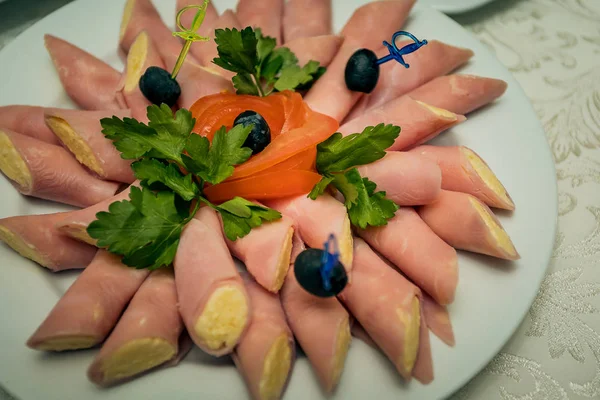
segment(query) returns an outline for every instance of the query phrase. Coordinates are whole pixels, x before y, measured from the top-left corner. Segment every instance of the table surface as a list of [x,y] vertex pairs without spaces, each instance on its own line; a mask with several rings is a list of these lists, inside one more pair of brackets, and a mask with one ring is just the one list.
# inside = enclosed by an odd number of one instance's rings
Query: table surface
[[[499,0],[491,4],[453,18],[487,45],[518,80],[531,100],[543,124],[555,159],[559,192],[559,223],[554,252],[547,276],[528,315],[507,345],[479,375],[453,396],[452,400],[477,399],[554,400],[600,398],[600,254],[600,0]],[[10,0],[0,3],[0,48],[38,20],[71,0]],[[0,388],[0,400],[13,400],[12,396]]]

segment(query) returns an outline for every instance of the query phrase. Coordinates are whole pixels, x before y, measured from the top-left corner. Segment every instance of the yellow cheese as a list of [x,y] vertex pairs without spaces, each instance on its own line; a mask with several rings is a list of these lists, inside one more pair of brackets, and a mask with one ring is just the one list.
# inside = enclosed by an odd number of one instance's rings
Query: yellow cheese
[[272,290],[274,292],[278,292],[281,288],[283,284],[289,268],[290,264],[292,248],[292,241],[294,230],[293,228],[290,228],[286,234],[284,241],[284,245],[280,253],[276,269],[276,273],[275,280]]
[[462,151],[473,168],[486,186],[493,190],[502,200],[504,202],[514,208],[514,204],[508,195],[506,190],[500,181],[493,172],[480,157],[471,150],[467,148],[462,148]]
[[505,252],[512,256],[516,256],[517,252],[508,234],[495,220],[484,205],[474,197],[470,197],[469,200],[484,222],[496,244]]
[[262,377],[259,386],[259,391],[261,400],[275,400],[279,399],[290,370],[292,354],[292,351],[287,333],[282,333],[275,341],[268,352],[263,365]]
[[415,296],[412,301],[410,312],[408,315],[403,308],[399,308],[396,310],[398,317],[404,326],[405,327],[404,342],[404,349],[403,358],[400,363],[408,375],[411,373],[417,358],[419,346],[420,316],[420,300]]
[[33,184],[33,178],[25,161],[13,144],[7,134],[0,130],[0,169],[5,175],[19,186],[21,191],[28,193],[30,191]]
[[14,250],[18,252],[20,255],[48,268],[52,268],[53,266],[52,262],[41,255],[35,247],[27,242],[4,226],[0,226],[0,240],[4,242]]
[[91,347],[98,343],[94,337],[85,335],[72,335],[57,338],[49,339],[40,344],[35,347],[37,350],[50,351],[64,351],[71,350],[86,349]]
[[331,385],[328,389],[328,391],[332,391],[337,385],[340,379],[345,363],[351,340],[351,335],[349,323],[349,319],[347,318],[340,324],[336,340],[335,349],[335,353],[333,359],[333,363]]
[[149,39],[146,32],[142,31],[136,38],[131,47],[128,54],[127,59],[126,74],[124,92],[131,93],[138,85],[141,77],[144,72],[143,69],[148,54],[147,52],[149,44]]
[[103,381],[107,383],[129,377],[145,371],[162,364],[171,359],[176,355],[177,349],[164,339],[160,338],[143,338],[131,341],[122,346],[102,362]]
[[122,19],[120,29],[119,40],[120,42],[123,38],[126,32],[129,23],[131,19],[132,14],[135,4],[136,0],[128,0],[125,6]]

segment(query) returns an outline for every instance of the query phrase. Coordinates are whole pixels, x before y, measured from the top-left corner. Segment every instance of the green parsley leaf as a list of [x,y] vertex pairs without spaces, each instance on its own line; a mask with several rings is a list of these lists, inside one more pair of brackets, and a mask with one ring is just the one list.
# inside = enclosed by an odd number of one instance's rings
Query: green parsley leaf
[[318,197],[324,193],[328,186],[335,178],[335,177],[330,175],[328,176],[323,176],[321,180],[315,185],[309,194],[308,197],[315,201],[317,197]]
[[224,232],[228,239],[232,241],[245,236],[253,229],[261,225],[265,221],[273,221],[281,218],[281,214],[277,211],[251,202],[240,197],[236,197],[215,207],[222,217]]
[[243,146],[252,128],[252,125],[245,127],[241,125],[237,125],[227,132],[225,127],[222,127],[216,132],[211,145],[206,138],[195,135],[191,136],[185,149],[189,155],[183,155],[183,162],[188,170],[197,175],[205,181],[214,184],[219,183],[226,179],[234,173],[234,166],[244,162],[253,154],[251,149]]
[[243,73],[239,73],[232,78],[233,85],[236,90],[236,94],[243,94],[259,96],[259,92],[257,86],[252,78],[251,74]]
[[258,41],[255,33],[252,28],[248,27],[240,31],[234,28],[218,29],[215,30],[215,41],[217,44],[218,57],[213,60],[213,63],[227,70],[238,73],[242,73],[255,74],[258,63],[258,58],[257,47]]
[[154,187],[157,182],[169,188],[179,195],[183,200],[190,201],[199,195],[199,188],[193,181],[193,174],[184,175],[176,165],[171,163],[164,163],[155,159],[143,159],[132,164],[132,168],[135,174],[136,178],[141,180],[142,184]]
[[110,204],[108,212],[101,212],[96,215],[97,219],[90,224],[87,230],[89,235],[96,240],[99,247],[106,247],[110,252],[124,256],[122,261],[127,265],[142,268],[155,269],[172,263],[182,230],[188,220],[189,216],[183,216],[176,204],[174,192],[163,191],[155,193],[148,188],[131,187],[130,199]]
[[336,187],[344,196],[346,200],[345,204],[348,210],[348,214],[351,222],[354,226],[364,229],[370,226],[379,226],[386,225],[388,220],[394,216],[399,207],[393,202],[385,197],[385,191],[375,192],[376,184],[366,178],[362,178],[356,168],[352,168],[343,174],[344,179],[338,179],[338,174],[333,182]]
[[257,54],[259,63],[265,60],[268,55],[275,49],[276,45],[276,39],[268,36],[263,36],[261,28],[255,28],[255,33],[257,40]]
[[274,88],[278,91],[290,90],[294,90],[298,87],[307,84],[312,81],[313,78],[306,68],[301,68],[296,65],[291,65],[283,68],[279,77],[275,83]]
[[385,156],[385,150],[391,146],[399,135],[400,131],[400,127],[392,125],[379,124],[375,127],[371,126],[364,129],[362,133],[356,133],[343,137],[339,132],[334,134],[317,146],[317,169],[321,174],[325,174],[335,172],[342,172],[352,167],[368,164],[378,160]]

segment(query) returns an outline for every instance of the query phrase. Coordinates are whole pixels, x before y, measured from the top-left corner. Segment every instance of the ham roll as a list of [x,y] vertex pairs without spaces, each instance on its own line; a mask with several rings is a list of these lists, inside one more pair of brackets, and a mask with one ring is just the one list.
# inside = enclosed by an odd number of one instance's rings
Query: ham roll
[[148,274],[149,270],[139,270],[128,267],[121,263],[120,258],[103,250],[99,250],[90,265],[84,270],[61,298],[40,326],[27,342],[27,346],[36,350],[55,351],[75,350],[92,347],[104,341],[117,322],[123,311]]
[[393,218],[388,221],[387,225],[378,227],[370,227],[364,230],[357,230],[358,234],[376,250],[389,260],[419,287],[427,292],[439,303],[443,305],[449,304],[454,300],[458,279],[458,268],[456,251],[442,240],[429,228],[412,208],[406,207],[398,210]]
[[510,238],[494,214],[485,204],[475,197],[469,194],[443,190],[435,202],[419,208],[419,215],[436,234],[447,243],[458,249],[484,254],[499,258],[511,260],[519,259],[520,257]]
[[373,163],[358,167],[361,176],[366,177],[377,184],[377,191],[386,191],[386,197],[401,206],[410,206],[428,204],[435,201],[441,191],[441,173],[439,167],[433,162],[423,157],[415,157],[413,153],[401,152],[388,152],[383,158]]
[[118,188],[117,183],[100,180],[90,174],[73,158],[69,152],[60,146],[52,145],[18,133],[7,130],[0,130],[0,169],[20,192],[25,195],[55,201],[66,204],[82,207],[90,206],[114,195]]
[[442,189],[471,194],[489,206],[509,210],[515,210],[515,205],[507,191],[503,185],[483,159],[471,149],[463,146],[452,146],[448,147],[436,146],[420,146],[410,151],[437,162],[442,172]]
[[455,343],[455,339],[453,329],[448,311],[446,307],[440,305],[434,300],[427,293],[423,293],[422,300],[423,311],[427,325],[431,332],[446,344],[451,347],[454,347]]
[[14,105],[0,107],[0,128],[8,129],[39,140],[51,144],[60,145],[60,141],[45,123],[45,108],[37,106]]
[[89,110],[117,110],[121,108],[118,99],[117,92],[120,81],[120,73],[106,63],[83,50],[59,38],[46,34],[44,38],[46,47],[57,71],[62,84],[68,96],[81,108]]
[[114,329],[100,350],[87,372],[89,380],[101,386],[109,386],[147,371],[178,357],[178,341],[184,329],[182,321],[177,309],[177,295],[172,268],[162,268],[151,273],[138,290]]
[[321,66],[328,66],[332,61],[343,42],[343,37],[336,35],[323,35],[319,36],[298,38],[286,43],[285,47],[289,48],[298,58],[299,65],[304,65],[312,60],[319,62]]
[[253,399],[262,400],[280,399],[290,376],[295,356],[295,346],[292,332],[289,327],[278,295],[269,293],[244,273],[244,281],[252,306],[250,323],[247,331],[241,339],[232,356],[237,367],[244,378],[249,391]]
[[416,146],[434,138],[440,133],[466,120],[464,116],[420,102],[414,100],[407,96],[403,96],[374,109],[369,110],[362,115],[342,125],[339,130],[344,135],[360,132],[367,126],[374,126],[380,123],[393,124],[401,127],[401,133],[394,143],[388,150],[404,150]]
[[282,23],[283,11],[285,0],[263,0],[259,1],[251,0],[239,0],[237,5],[236,14],[238,19],[243,27],[250,26],[254,28],[260,28],[264,36],[275,37],[277,45],[282,43]]
[[239,30],[243,28],[233,11],[228,9],[222,14],[219,17],[215,22],[206,36],[211,39],[195,46],[201,46],[201,53],[198,55],[200,64],[219,73],[229,81],[235,74],[218,66],[213,63],[213,59],[218,57],[217,45],[215,41],[215,29],[235,28]]
[[408,95],[415,100],[421,101],[436,107],[442,108],[458,114],[467,114],[492,102],[504,94],[508,84],[502,80],[471,75],[457,75],[441,76],[409,92]]
[[[349,120],[358,117],[366,111],[384,104],[408,93],[435,78],[449,73],[467,62],[474,54],[471,50],[452,46],[435,40],[430,40],[427,45],[417,51],[406,56],[405,61],[410,65],[408,69],[396,62],[387,63],[391,65],[383,66],[377,85],[371,94],[362,97],[347,118]],[[385,46],[376,51],[378,58],[388,55],[389,51]],[[399,49],[410,42],[396,43]]]
[[276,293],[280,290],[288,271],[292,248],[292,238],[294,231],[293,220],[284,215],[281,219],[275,221],[263,223],[260,227],[254,228],[245,236],[234,241],[226,239],[227,245],[232,254],[246,265],[247,270],[262,287],[271,292]]
[[230,353],[238,343],[250,320],[250,302],[246,291],[223,237],[219,219],[214,210],[205,206],[199,210],[194,219],[190,221],[183,231],[174,261],[175,274],[180,313],[190,335],[196,344],[207,353],[218,356]]
[[291,266],[281,292],[282,303],[289,324],[297,340],[307,357],[321,385],[326,393],[331,393],[336,387],[341,377],[351,340],[349,314],[335,297],[323,298],[314,296],[303,289],[295,279],[293,263],[298,254],[304,250],[304,244],[298,235],[295,235]]
[[332,34],[332,4],[331,0],[289,0],[285,3],[283,18],[283,37],[285,45],[294,40]]
[[52,214],[17,216],[0,219],[0,239],[20,254],[25,257],[52,271],[56,271],[85,268],[92,260],[97,250],[96,248],[72,239],[56,229],[55,223],[69,217],[70,212]]
[[111,140],[106,138],[102,132],[101,119],[115,116],[119,118],[131,117],[131,110],[105,111],[90,111],[72,110],[51,108],[45,110],[45,120],[47,125],[61,141],[66,148],[74,155],[79,162],[104,179],[126,183],[131,183],[135,180],[131,165],[131,161],[122,159],[120,153],[115,147]]

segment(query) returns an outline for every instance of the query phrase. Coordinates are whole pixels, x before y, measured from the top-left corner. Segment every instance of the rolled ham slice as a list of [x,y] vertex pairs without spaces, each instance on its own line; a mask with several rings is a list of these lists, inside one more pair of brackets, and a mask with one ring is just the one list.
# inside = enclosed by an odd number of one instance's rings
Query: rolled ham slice
[[[146,31],[161,55],[178,55],[182,48],[182,44],[177,38],[173,36],[171,30],[165,25],[156,9],[150,0],[128,0],[125,6],[121,23],[119,38],[119,44],[127,55],[136,38],[142,31]],[[193,55],[189,54],[190,59],[194,59]]]
[[259,1],[251,0],[240,0],[237,5],[236,14],[238,19],[243,27],[250,26],[254,28],[261,28],[263,35],[275,38],[278,44],[282,44],[282,21],[284,4],[285,0],[263,0]]
[[509,260],[515,260],[520,258],[509,236],[502,226],[500,222],[488,207],[474,196],[464,193],[443,190],[436,201],[418,209],[419,215],[436,234],[447,243],[456,248]]
[[123,311],[148,274],[149,270],[139,270],[128,267],[121,263],[120,258],[104,250],[99,250],[90,265],[84,270],[61,298],[43,322],[27,342],[27,346],[36,350],[51,351],[61,351],[88,348],[104,341],[119,319]]
[[89,110],[118,110],[120,107],[116,93],[121,79],[119,72],[104,62],[85,51],[59,38],[46,34],[44,38],[46,47],[57,71],[62,84],[69,97],[81,108]]
[[283,215],[281,219],[263,224],[259,227],[253,229],[245,236],[234,241],[226,239],[227,245],[232,254],[244,263],[248,271],[261,286],[270,292],[277,293],[280,289],[288,272],[292,248],[292,238],[294,231],[294,223],[292,219]]
[[483,159],[472,150],[463,146],[451,146],[447,147],[437,146],[420,146],[410,151],[437,162],[442,172],[442,188],[446,190],[468,193],[476,197],[489,206],[509,210],[515,210],[515,205],[507,191],[503,185]]
[[427,293],[423,293],[422,300],[423,311],[427,325],[431,332],[434,334],[446,344],[451,347],[454,347],[455,343],[455,339],[453,329],[448,311],[446,307],[440,305],[434,300]]
[[220,15],[218,19],[214,23],[207,35],[205,35],[211,39],[209,41],[196,44],[196,46],[202,46],[201,51],[198,55],[200,64],[217,72],[230,81],[235,74],[216,65],[212,62],[214,58],[218,57],[217,45],[215,41],[215,29],[235,28],[239,30],[243,28],[236,15],[232,10],[228,9]]
[[338,296],[369,335],[394,365],[401,376],[407,380],[411,378],[413,369],[416,362],[419,348],[419,335],[421,322],[420,315],[421,303],[419,289],[383,262],[362,239],[354,239],[354,264],[353,271],[355,278],[352,285],[347,286],[342,293]]
[[386,191],[386,197],[401,206],[409,206],[429,204],[435,201],[441,191],[441,171],[435,163],[422,157],[416,157],[414,153],[400,152],[388,152],[383,158],[373,163],[358,167],[361,176],[366,177],[377,184],[377,191]]
[[331,0],[288,0],[285,5],[283,19],[283,36],[285,45],[294,40],[324,35],[329,35],[332,31],[332,7]]
[[414,100],[407,96],[403,96],[376,108],[370,110],[358,117],[342,125],[339,130],[344,135],[360,132],[367,126],[374,126],[380,123],[399,125],[402,129],[400,135],[388,150],[403,150],[416,146],[434,138],[442,132],[466,120],[464,116],[420,102]]
[[147,108],[151,103],[140,90],[139,82],[141,77],[149,67],[154,66],[164,68],[165,66],[151,38],[146,31],[141,31],[131,45],[127,58],[126,68],[123,77],[123,82],[122,93],[127,105],[131,110],[132,116],[139,121],[144,123],[148,121],[147,114]]
[[133,298],[111,334],[106,341],[90,366],[87,373],[90,380],[100,386],[109,386],[147,371],[178,357],[179,350],[178,341],[184,328],[177,309],[177,295],[172,268],[164,268],[152,272],[144,282]]
[[467,114],[492,102],[504,94],[508,84],[502,80],[471,75],[457,75],[441,76],[415,89],[408,93],[411,98],[459,114]]
[[0,129],[5,128],[42,141],[51,144],[60,145],[60,141],[46,124],[44,116],[45,108],[37,106],[14,105],[0,107]]
[[326,393],[332,393],[339,382],[344,366],[351,340],[350,327],[350,318],[347,311],[336,298],[322,298],[314,296],[303,289],[296,280],[293,269],[293,263],[298,254],[304,250],[304,245],[299,235],[295,235],[291,266],[281,292],[282,304],[290,326],[297,340],[308,359],[321,385]]
[[46,123],[66,147],[76,158],[79,162],[104,179],[126,183],[131,183],[135,180],[131,166],[131,161],[122,159],[121,155],[112,142],[103,135],[100,120],[114,116],[120,118],[131,117],[131,110],[105,111],[88,111],[59,109],[54,108],[45,110]]
[[268,206],[275,209],[294,220],[297,231],[307,245],[316,248],[322,248],[324,243],[328,240],[330,233],[336,236],[340,252],[340,260],[344,266],[350,279],[352,266],[352,236],[350,223],[345,206],[329,195],[325,194],[313,200],[304,195],[292,198],[288,198],[269,201]]
[[318,61],[321,66],[328,66],[332,61],[343,42],[343,37],[336,35],[323,35],[319,36],[298,38],[286,43],[284,47],[288,47],[298,58],[299,65],[304,65],[311,60]]
[[[449,73],[467,62],[474,54],[471,50],[452,46],[435,40],[430,40],[427,45],[417,51],[406,56],[405,61],[410,65],[408,69],[395,61],[381,66],[381,72],[377,85],[371,94],[362,97],[347,117],[347,121],[359,116],[367,110],[380,106],[399,97],[439,76]],[[379,58],[389,55],[389,51],[386,47],[382,47],[376,52]],[[399,49],[410,42],[396,43]]]
[[234,361],[244,380],[253,399],[262,400],[279,399],[282,395],[289,378],[295,357],[295,346],[292,332],[289,327],[278,295],[269,293],[244,273],[244,282],[252,305],[251,314],[251,320],[248,328],[232,355]]
[[29,259],[52,271],[56,271],[85,268],[92,261],[97,250],[96,248],[72,239],[58,231],[54,225],[59,221],[69,217],[70,212],[53,214],[18,216],[0,219],[0,239],[24,257]]
[[208,207],[203,207],[185,228],[182,234],[174,262],[175,273],[180,312],[187,329],[195,343],[207,353],[218,356],[230,353],[238,343],[250,320],[250,305],[247,293],[224,240],[219,219],[215,211]]
[[19,192],[25,195],[50,200],[81,207],[90,206],[114,195],[118,188],[117,183],[100,180],[90,174],[73,158],[69,152],[60,146],[52,145],[18,133],[7,130],[0,130],[0,170],[8,177]]
[[[393,0],[391,1],[377,1],[369,3],[357,9],[344,27],[341,34],[345,38],[343,44],[328,68],[326,73],[318,80],[306,96],[305,100],[312,109],[318,112],[326,114],[338,120],[342,121],[363,93],[348,91],[344,78],[344,73],[348,59],[357,50],[361,48],[379,48],[383,40],[388,40],[403,24],[414,4],[414,0]],[[332,95],[337,101],[331,101]]]
[[458,268],[456,251],[436,235],[421,219],[414,209],[406,207],[398,210],[393,218],[389,220],[387,225],[379,227],[370,227],[364,230],[357,230],[358,234],[372,247],[389,260],[419,287],[427,292],[439,303],[443,305],[449,304],[453,301],[458,281]]
[[88,225],[96,219],[96,213],[108,210],[111,203],[123,200],[128,200],[130,189],[128,188],[116,195],[84,209],[74,211],[64,214],[64,217],[59,220],[55,223],[55,227],[62,233],[72,238],[96,246],[96,240],[91,238],[87,232]]

